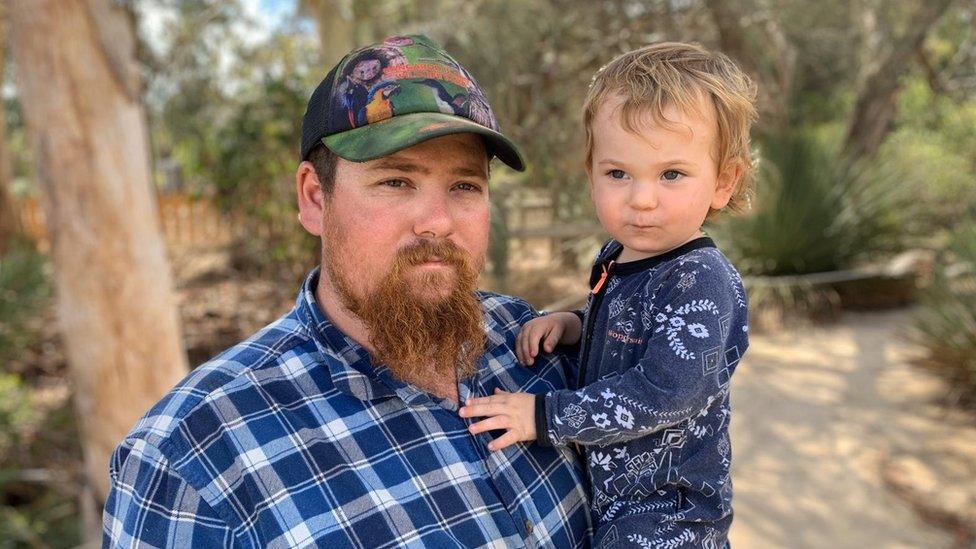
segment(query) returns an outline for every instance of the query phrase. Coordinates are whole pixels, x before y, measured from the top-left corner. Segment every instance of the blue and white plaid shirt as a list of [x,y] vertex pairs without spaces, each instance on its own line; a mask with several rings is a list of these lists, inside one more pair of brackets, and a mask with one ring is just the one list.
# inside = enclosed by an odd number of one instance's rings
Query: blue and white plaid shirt
[[[115,452],[110,463],[111,486],[103,521],[104,546],[135,547],[243,546],[250,547],[352,546],[373,548],[403,546],[456,547],[587,546],[591,532],[584,472],[572,451],[522,443],[494,453],[487,450],[490,434],[472,435],[466,430],[471,421],[458,417],[456,405],[396,380],[385,367],[373,365],[366,351],[332,325],[316,305],[313,291],[319,274],[315,269],[306,280],[293,310],[249,339],[195,370],[146,414]],[[529,370],[518,365],[512,349],[519,326],[537,314],[521,299],[480,292],[489,343],[473,377],[459,383],[460,399],[491,394],[496,387],[539,394],[567,387],[566,363],[550,355]]]

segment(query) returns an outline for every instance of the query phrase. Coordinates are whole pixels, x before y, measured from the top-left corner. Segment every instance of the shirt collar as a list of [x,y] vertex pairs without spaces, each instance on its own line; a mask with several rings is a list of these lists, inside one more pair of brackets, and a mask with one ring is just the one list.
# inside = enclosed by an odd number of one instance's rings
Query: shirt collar
[[[389,374],[387,368],[374,366],[368,351],[337,328],[328,318],[320,308],[315,297],[321,268],[315,267],[305,279],[296,300],[296,311],[300,321],[309,331],[318,349],[323,356],[334,386],[340,391],[360,400],[367,401],[392,397],[399,392],[387,381],[397,382]],[[382,376],[382,371],[386,372],[387,376]]]
[[[338,390],[362,401],[379,400],[396,396],[412,407],[433,404],[436,397],[394,377],[387,366],[374,364],[368,351],[349,337],[331,322],[318,305],[315,294],[320,274],[320,267],[315,267],[304,280],[296,302],[296,310],[300,320],[310,332],[317,347],[324,358],[333,384]],[[478,368],[483,366],[484,357],[479,357]],[[460,391],[467,393],[467,386]],[[489,329],[489,342],[492,334]]]

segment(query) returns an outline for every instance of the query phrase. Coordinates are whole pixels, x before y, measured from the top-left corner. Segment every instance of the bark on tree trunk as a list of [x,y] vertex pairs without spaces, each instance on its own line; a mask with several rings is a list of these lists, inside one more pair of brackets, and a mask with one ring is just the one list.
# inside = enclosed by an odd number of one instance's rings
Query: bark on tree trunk
[[343,55],[355,47],[355,32],[354,9],[351,0],[305,0],[304,5],[315,21],[318,33],[324,68],[329,69],[338,62]]
[[42,204],[51,241],[61,328],[75,385],[87,477],[100,500],[106,496],[108,456],[136,420],[188,371],[180,336],[176,307],[150,176],[146,125],[140,97],[133,25],[128,13],[108,0],[8,0],[13,58],[19,70],[17,83],[37,169]]
[[[777,135],[785,130],[789,120],[797,54],[795,47],[791,44],[775,19],[768,16],[763,23],[764,45],[770,51],[757,51],[756,46],[749,41],[742,21],[743,7],[740,3],[727,0],[705,0],[706,4],[717,30],[721,51],[738,63],[756,82],[758,89],[758,107],[764,128]],[[772,63],[771,67],[761,68],[758,60],[762,58],[768,58]]]
[[922,45],[929,30],[944,14],[952,0],[924,0],[919,2],[911,24],[903,36],[893,42],[889,53],[874,72],[868,76],[857,98],[846,133],[845,148],[852,161],[873,157],[891,130],[896,115],[898,94],[901,88],[900,79],[905,73]]

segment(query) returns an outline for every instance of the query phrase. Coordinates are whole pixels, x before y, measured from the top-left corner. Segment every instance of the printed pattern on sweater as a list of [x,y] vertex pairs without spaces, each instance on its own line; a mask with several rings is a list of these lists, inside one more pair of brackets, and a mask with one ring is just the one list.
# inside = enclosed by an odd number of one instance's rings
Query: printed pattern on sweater
[[[597,530],[595,545],[605,547],[724,547],[731,518],[731,446],[728,434],[730,412],[729,386],[732,373],[748,346],[747,303],[740,275],[708,238],[697,240],[686,252],[657,261],[643,260],[641,270],[627,264],[612,266],[602,297],[591,297],[584,323],[592,328],[582,356],[584,376],[578,390],[554,391],[545,397],[549,440],[558,446],[576,442],[584,447],[592,489],[592,509]],[[597,264],[608,262],[621,248],[613,241],[601,251]]]

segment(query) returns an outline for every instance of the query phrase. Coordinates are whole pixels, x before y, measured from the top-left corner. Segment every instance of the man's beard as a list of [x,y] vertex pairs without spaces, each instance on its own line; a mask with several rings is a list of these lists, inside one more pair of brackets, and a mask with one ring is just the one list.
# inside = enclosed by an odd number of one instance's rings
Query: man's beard
[[[398,251],[389,273],[363,295],[357,295],[342,266],[355,262],[355,257],[343,257],[356,252],[343,249],[342,237],[335,227],[328,231],[325,249],[325,266],[344,306],[361,320],[368,330],[375,363],[386,365],[394,376],[410,383],[466,377],[474,373],[476,361],[484,351],[486,338],[484,333],[482,308],[475,295],[478,273],[469,255],[451,241],[422,240]],[[436,259],[454,268],[417,272],[416,266]]]

